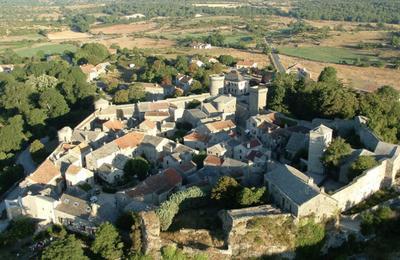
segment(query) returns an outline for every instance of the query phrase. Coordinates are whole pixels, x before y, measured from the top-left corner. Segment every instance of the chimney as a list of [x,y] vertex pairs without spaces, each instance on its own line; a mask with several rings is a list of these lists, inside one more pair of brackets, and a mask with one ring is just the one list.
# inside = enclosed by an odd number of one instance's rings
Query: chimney
[[311,185],[315,182],[313,182],[313,178],[311,177],[309,177],[307,183],[307,184]]
[[96,217],[98,213],[98,211],[99,205],[95,203],[94,202],[91,206],[91,215],[94,217]]

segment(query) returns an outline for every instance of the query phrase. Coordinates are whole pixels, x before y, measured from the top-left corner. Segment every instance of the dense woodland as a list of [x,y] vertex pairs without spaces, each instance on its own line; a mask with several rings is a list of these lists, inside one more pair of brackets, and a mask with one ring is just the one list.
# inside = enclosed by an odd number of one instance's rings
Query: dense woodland
[[382,22],[398,24],[400,23],[400,1],[396,0],[350,0],[352,1],[344,0],[301,0],[296,3],[294,10],[290,11],[290,15],[300,18],[316,20],[316,19],[345,21],[366,22]]
[[337,77],[335,68],[327,67],[321,72],[318,82],[306,80],[296,81],[295,75],[278,74],[269,92],[268,103],[271,109],[285,113],[299,119],[310,120],[317,117],[330,119],[339,118],[350,119],[358,115],[362,115],[367,117],[369,126],[377,135],[387,142],[396,143],[400,140],[400,102],[399,104],[400,93],[391,87],[385,86],[372,93],[358,93],[350,88],[345,87]]
[[65,125],[73,125],[77,123],[91,111],[94,97],[96,90],[94,86],[86,82],[86,76],[77,65],[87,61],[99,62],[108,57],[109,53],[105,47],[97,44],[86,44],[74,54],[69,54],[75,63],[70,64],[63,60],[47,62],[40,57],[36,57],[31,60],[23,60],[16,55],[13,58],[25,63],[15,68],[12,74],[0,73],[0,91],[1,95],[0,102],[0,181],[0,193],[4,192],[6,188],[22,177],[22,169],[18,166],[13,166],[18,152],[25,148],[28,142],[46,136],[54,137],[57,129]]

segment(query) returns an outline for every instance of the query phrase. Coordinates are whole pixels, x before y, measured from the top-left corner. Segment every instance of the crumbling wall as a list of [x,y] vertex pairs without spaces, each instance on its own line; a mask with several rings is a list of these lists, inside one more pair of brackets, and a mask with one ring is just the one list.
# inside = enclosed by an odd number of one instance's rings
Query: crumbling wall
[[293,244],[291,239],[282,239],[286,241],[279,241],[278,237],[284,237],[280,234],[288,235],[292,238],[290,232],[283,227],[283,223],[294,223],[290,214],[282,213],[280,210],[268,205],[235,210],[222,210],[218,214],[221,220],[225,237],[224,242],[224,246],[233,256],[244,257],[259,257],[263,255],[281,255],[288,258],[292,257]]
[[156,215],[154,211],[144,211],[139,213],[142,238],[142,252],[147,255],[153,256],[153,259],[160,259],[160,250],[161,246],[160,235],[160,224],[158,216]]

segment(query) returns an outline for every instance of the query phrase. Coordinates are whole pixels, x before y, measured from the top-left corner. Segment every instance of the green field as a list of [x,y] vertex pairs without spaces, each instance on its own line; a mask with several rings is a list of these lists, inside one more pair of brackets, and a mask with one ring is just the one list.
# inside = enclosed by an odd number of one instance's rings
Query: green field
[[372,55],[345,48],[325,47],[316,46],[314,47],[283,47],[279,48],[279,53],[286,55],[315,61],[331,63],[343,63],[343,61],[349,64],[353,64],[354,61],[358,59],[362,60],[364,59],[368,59],[371,61],[375,61],[378,59]]
[[45,45],[37,47],[16,49],[14,51],[19,55],[23,57],[29,57],[33,56],[37,54],[37,52],[42,51],[46,54],[59,54],[64,52],[65,51],[72,51],[72,52],[76,51],[77,47],[71,44],[48,44],[50,45]]

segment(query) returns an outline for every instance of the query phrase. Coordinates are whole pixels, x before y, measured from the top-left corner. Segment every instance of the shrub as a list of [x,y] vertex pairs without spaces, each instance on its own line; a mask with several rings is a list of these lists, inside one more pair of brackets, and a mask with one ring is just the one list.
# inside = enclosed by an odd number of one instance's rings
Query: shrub
[[378,165],[378,163],[373,156],[360,156],[356,161],[352,163],[349,170],[348,175],[349,180],[352,180],[356,177],[360,175],[365,171],[374,167]]
[[187,189],[173,194],[168,200],[164,201],[156,211],[156,213],[159,217],[160,221],[161,230],[165,231],[169,228],[172,223],[173,219],[178,212],[185,207],[188,206],[188,203],[183,203],[192,199],[203,198],[207,196],[207,192],[199,187],[191,187]]
[[240,185],[234,178],[226,176],[224,176],[219,179],[217,183],[213,188],[211,192],[211,199],[212,199],[223,205],[230,207],[234,207],[236,204],[236,195],[242,188]]
[[244,188],[237,194],[237,198],[236,199],[238,204],[243,207],[248,206],[259,204],[265,201],[266,187],[261,187],[263,188]]
[[300,259],[304,259],[308,258],[312,259],[316,259],[319,257],[320,251],[323,241],[325,237],[325,227],[321,224],[316,223],[311,218],[304,223],[299,226],[296,233],[296,256]]

